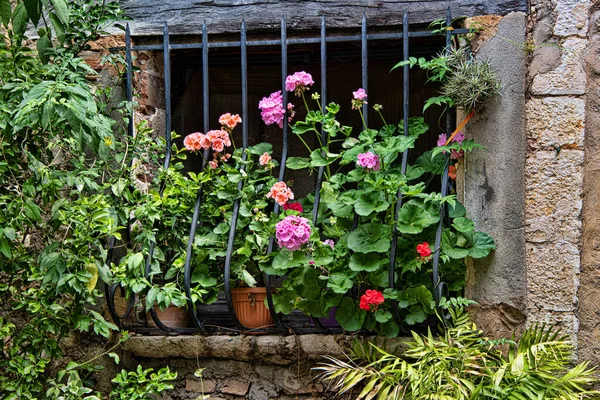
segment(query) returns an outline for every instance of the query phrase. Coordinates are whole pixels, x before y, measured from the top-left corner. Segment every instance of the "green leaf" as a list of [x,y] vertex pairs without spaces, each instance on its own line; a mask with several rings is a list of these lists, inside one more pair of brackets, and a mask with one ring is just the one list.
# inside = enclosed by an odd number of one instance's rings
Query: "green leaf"
[[116,353],[112,352],[111,352],[107,354],[111,359],[113,359],[116,364],[119,364],[120,362],[120,358]]
[[322,150],[318,149],[313,151],[310,155],[311,163],[310,161],[310,166],[313,167],[319,167],[328,165],[330,163],[321,153],[321,151]]
[[381,325],[380,328],[381,333],[387,337],[397,337],[399,334],[400,330],[398,324],[393,320],[389,320]]
[[242,271],[242,278],[246,284],[250,287],[255,287],[257,283],[256,279],[245,269],[243,270]]
[[54,6],[54,10],[57,15],[63,23],[64,25],[68,25],[69,23],[70,16],[68,7],[65,1],[66,0],[50,0],[53,6]]
[[340,294],[344,294],[348,292],[352,288],[354,283],[349,277],[344,274],[340,273],[335,273],[330,275],[326,286],[333,290],[333,292]]
[[368,280],[374,285],[380,287],[387,287],[389,284],[389,271],[386,269],[382,269],[377,272],[372,273],[368,274],[367,275]]
[[43,63],[48,63],[50,56],[52,52],[52,43],[50,39],[47,34],[40,37],[37,42],[36,47],[37,47],[38,55],[40,59]]
[[464,217],[454,218],[452,225],[457,231],[462,232],[468,232],[472,231],[475,227],[473,221],[467,218]]
[[436,175],[440,175],[443,173],[445,161],[444,155],[438,154],[432,157],[432,151],[430,150],[418,157],[415,163],[419,166],[423,168],[425,172],[431,173]]
[[349,266],[351,270],[359,272],[363,271],[372,272],[376,271],[382,265],[382,261],[378,253],[353,253],[350,259]]
[[374,212],[380,212],[385,210],[389,207],[389,203],[386,201],[384,192],[380,191],[374,191],[367,193],[362,193],[355,204],[354,208],[357,214],[363,216],[368,216]]
[[16,236],[15,230],[11,227],[4,227],[2,231],[7,238],[12,241],[13,240],[15,240],[15,236]]
[[374,313],[375,320],[380,323],[384,323],[388,321],[392,318],[392,316],[391,312],[385,310],[379,309]]
[[32,221],[37,222],[41,222],[41,210],[31,199],[27,199],[25,203],[24,211],[26,216]]
[[23,3],[27,12],[29,18],[36,27],[38,23],[41,15],[41,4],[39,0],[23,0]]
[[298,251],[293,252],[286,249],[281,249],[279,253],[277,254],[273,260],[272,267],[278,270],[286,270],[300,265],[306,261],[306,257],[302,252]]
[[420,305],[416,305],[411,307],[410,308],[410,312],[407,316],[406,314],[405,320],[408,325],[414,325],[414,324],[423,322],[427,318],[427,314]]
[[298,157],[289,157],[286,162],[286,166],[288,169],[295,170],[304,169],[309,167],[311,162],[310,163],[310,159],[306,158]]
[[266,152],[269,153],[272,151],[272,144],[263,142],[256,145],[248,147],[248,151],[249,150],[251,154],[258,155],[260,156]]
[[398,221],[397,228],[399,232],[407,234],[417,234],[423,231],[423,229],[431,224],[432,218],[431,214],[415,204],[407,203],[403,205],[398,214]]
[[457,259],[461,259],[467,256],[470,252],[466,249],[462,248],[457,245],[457,236],[448,229],[445,229],[442,235],[442,239],[441,248],[442,252],[451,258]]
[[11,247],[9,241],[4,237],[0,237],[0,253],[1,253],[7,258],[11,258]]
[[10,5],[10,0],[0,0],[0,16],[1,20],[4,25],[7,29],[10,22],[12,14],[11,3]]
[[390,230],[388,226],[376,223],[361,224],[356,230],[349,234],[348,239],[348,247],[352,250],[359,253],[382,252],[387,252],[390,247]]
[[12,19],[12,24],[14,32],[19,35],[23,34],[27,27],[28,18],[24,3],[18,3],[13,12]]
[[55,33],[60,43],[64,43],[65,37],[65,28],[63,24],[56,14],[54,13],[50,13],[49,16],[51,22],[54,28]]
[[341,301],[339,305],[336,310],[336,319],[339,323],[342,328],[348,331],[356,331],[361,329],[365,319],[366,315],[366,311],[358,308],[354,300],[348,297],[344,297]]
[[449,217],[453,219],[455,218],[464,217],[466,213],[466,209],[460,202],[456,201],[454,206],[450,205],[448,207]]
[[473,258],[482,258],[487,256],[490,252],[492,250],[496,248],[496,246],[492,237],[486,233],[482,232],[476,232],[473,236],[474,246],[468,249],[468,255]]

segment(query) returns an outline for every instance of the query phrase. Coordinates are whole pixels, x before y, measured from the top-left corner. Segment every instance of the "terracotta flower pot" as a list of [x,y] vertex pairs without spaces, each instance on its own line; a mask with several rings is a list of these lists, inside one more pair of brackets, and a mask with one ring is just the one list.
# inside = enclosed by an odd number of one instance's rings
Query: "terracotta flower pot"
[[273,325],[273,321],[269,309],[263,304],[266,297],[266,287],[257,287],[255,288],[237,288],[231,289],[232,300],[234,309],[237,317],[241,324],[248,328],[258,328],[267,327]]
[[[170,328],[183,328],[190,327],[190,319],[189,314],[187,309],[182,307],[178,307],[173,305],[169,306],[162,311],[155,304],[154,309],[158,317],[162,323],[166,326]],[[146,315],[149,327],[156,328],[157,327],[149,312]]]

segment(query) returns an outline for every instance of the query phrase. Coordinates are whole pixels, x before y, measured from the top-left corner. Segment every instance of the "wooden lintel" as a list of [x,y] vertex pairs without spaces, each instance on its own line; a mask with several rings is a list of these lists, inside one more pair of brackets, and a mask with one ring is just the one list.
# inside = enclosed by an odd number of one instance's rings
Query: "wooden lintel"
[[527,0],[449,0],[445,1],[431,0],[122,0],[121,4],[133,20],[129,23],[134,36],[162,35],[164,22],[168,23],[170,34],[177,35],[196,35],[200,33],[203,21],[206,21],[210,33],[226,33],[239,31],[242,18],[245,19],[249,30],[267,30],[278,29],[282,15],[286,16],[288,29],[315,29],[320,25],[320,15],[326,15],[328,28],[344,28],[360,26],[361,17],[365,12],[369,26],[388,26],[401,25],[404,12],[408,10],[410,23],[427,23],[446,16],[446,9],[450,7],[453,17],[485,15],[505,15],[511,12],[527,12]]

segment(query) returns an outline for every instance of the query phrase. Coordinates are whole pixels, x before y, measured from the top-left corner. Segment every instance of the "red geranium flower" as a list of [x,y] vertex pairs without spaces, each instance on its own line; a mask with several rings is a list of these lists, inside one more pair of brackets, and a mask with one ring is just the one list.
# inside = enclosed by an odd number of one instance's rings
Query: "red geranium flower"
[[299,202],[295,202],[291,203],[288,202],[283,205],[283,209],[286,210],[291,210],[296,211],[301,213],[303,212],[303,208],[301,204]]
[[416,246],[416,250],[421,257],[427,257],[431,255],[432,253],[428,243],[427,242],[423,242],[425,243],[419,244]]
[[371,311],[376,311],[378,306],[385,301],[384,297],[382,293],[376,290],[366,290],[365,294],[362,295],[360,299],[360,308],[364,310]]

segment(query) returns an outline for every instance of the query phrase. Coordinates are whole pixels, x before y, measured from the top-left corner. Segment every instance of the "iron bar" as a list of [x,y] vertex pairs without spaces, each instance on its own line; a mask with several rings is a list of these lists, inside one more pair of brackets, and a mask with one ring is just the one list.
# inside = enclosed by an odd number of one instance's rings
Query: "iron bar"
[[[321,107],[324,114],[326,113],[327,99],[327,55],[326,32],[326,26],[325,17],[324,14],[321,18],[321,93]],[[313,226],[317,224],[319,204],[320,204],[320,193],[324,171],[324,166],[320,166],[318,171],[316,183],[314,207],[313,210]],[[321,143],[326,143],[327,136],[322,127],[321,130]]]
[[[443,285],[440,285],[439,274],[439,264],[441,240],[443,229],[443,223],[447,205],[443,204],[440,207],[440,219],[437,225],[433,258],[432,281],[435,299],[438,305],[441,298]],[[448,181],[449,155],[447,152],[444,156],[444,167],[442,175],[441,192],[442,197],[446,196],[448,192]],[[450,111],[446,110],[446,134],[449,135],[452,129],[452,123]],[[446,31],[446,47],[445,51],[449,51],[452,44],[452,30],[448,29]],[[449,9],[448,7],[446,19],[447,28],[450,28],[452,23],[450,7]]]
[[[346,36],[331,36],[326,38],[326,43],[352,42],[361,41],[363,35],[348,35]],[[378,40],[384,40],[403,39],[403,33],[384,33],[380,34],[367,34],[367,41]],[[265,46],[274,46],[281,45],[281,40],[275,39],[271,40],[259,40],[246,42],[248,47]],[[288,45],[309,44],[320,44],[321,38],[294,38],[287,41]],[[208,48],[231,48],[240,47],[241,43],[237,41],[225,42],[214,42],[208,43]],[[171,50],[199,49],[204,47],[202,43],[181,43],[171,45]],[[146,51],[161,50],[163,45],[139,45],[131,47],[133,51]],[[409,37],[413,38],[422,37],[439,37],[439,34],[426,31],[414,31],[409,33]],[[470,33],[470,29],[455,29],[451,34],[453,35]],[[116,51],[121,48],[115,47],[109,50]]]
[[[191,262],[193,255],[193,247],[195,239],[195,235],[199,222],[200,205],[202,204],[203,192],[203,186],[200,186],[197,193],[188,242],[186,249],[186,257],[184,267],[184,285],[186,293],[189,314],[194,325],[203,333],[208,333],[205,327],[198,317],[195,304],[192,300],[191,295],[191,277],[192,271]],[[203,102],[203,112],[204,132],[209,131],[209,104],[208,81],[208,45],[207,47],[208,39],[206,21],[204,21],[202,29],[202,40],[204,45],[202,48]],[[203,170],[207,165],[209,154],[209,149],[204,150],[201,168]]]
[[[394,217],[389,269],[388,274],[389,288],[396,289],[395,278],[395,269],[397,250],[398,234],[397,227],[397,223],[399,212],[402,206],[402,191],[399,189],[396,196],[396,206],[394,212]],[[410,69],[409,65],[403,65],[403,124],[404,136],[409,136],[409,97],[410,93],[409,88],[409,77]],[[405,12],[403,18],[403,61],[408,61],[409,57],[409,40],[410,36],[408,30],[408,12]],[[406,174],[408,155],[408,148],[402,153],[401,172],[404,176]],[[398,322],[400,318],[398,308],[394,306],[394,317]]]
[[125,40],[126,46],[125,50],[126,68],[126,98],[128,102],[129,113],[128,128],[128,134],[131,139],[134,135],[134,124],[133,117],[134,119],[133,106],[133,75],[131,45],[131,38],[130,27],[127,23],[126,30]]
[[171,152],[171,85],[170,62],[169,32],[167,23],[165,22],[163,30],[163,51],[165,94],[165,109],[166,117],[165,126],[166,154],[164,164],[164,168],[166,169],[170,166]]
[[[363,13],[362,19],[361,30],[361,63],[362,71],[361,73],[362,77],[362,87],[364,91],[368,93],[368,49],[367,26],[366,13]],[[368,114],[368,104],[365,102],[363,105],[362,109],[364,124],[364,129],[367,129],[369,125]]]

